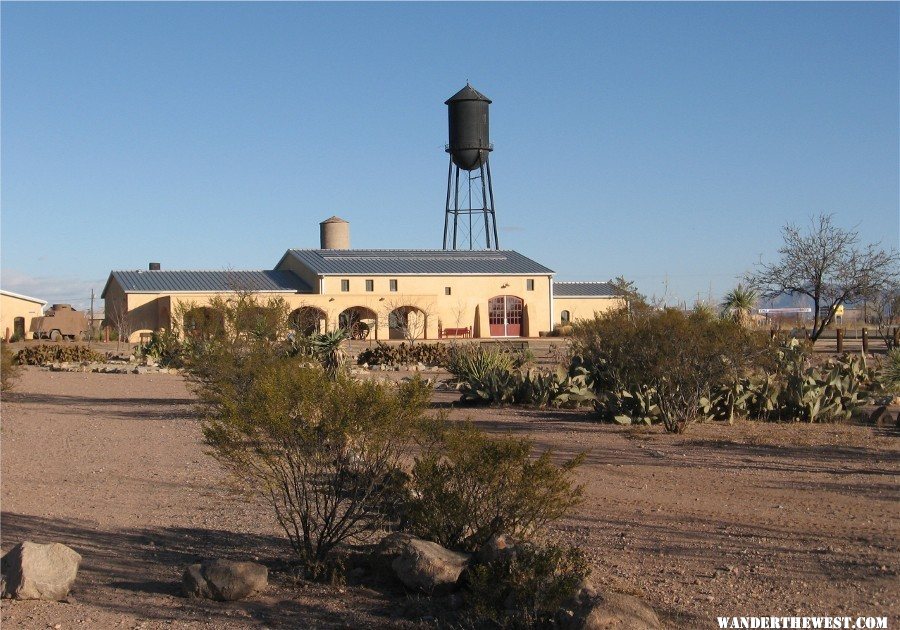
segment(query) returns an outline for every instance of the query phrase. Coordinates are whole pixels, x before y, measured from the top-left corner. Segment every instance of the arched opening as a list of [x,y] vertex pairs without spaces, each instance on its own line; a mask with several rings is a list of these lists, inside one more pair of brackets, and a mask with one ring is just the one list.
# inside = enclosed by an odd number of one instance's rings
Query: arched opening
[[339,328],[345,329],[351,339],[366,339],[376,331],[377,321],[377,317],[374,311],[366,307],[357,306],[348,308],[339,314],[338,321]]
[[489,309],[488,313],[490,337],[519,337],[522,333],[523,309],[524,301],[517,296],[504,295],[492,297],[489,301]]
[[210,307],[197,307],[190,310],[184,314],[183,318],[184,334],[190,338],[208,340],[223,334],[224,330],[224,315],[219,311]]
[[425,312],[418,308],[413,306],[403,306],[393,309],[388,315],[389,339],[403,339],[411,341],[422,339],[427,339],[427,316]]
[[567,310],[562,310],[560,316],[562,325],[563,324],[568,324],[570,321],[570,312]]
[[234,324],[237,332],[261,339],[275,340],[279,330],[283,330],[284,325],[282,320],[283,314],[274,309],[256,305],[245,305],[238,308],[235,314]]
[[320,334],[326,332],[326,313],[321,309],[309,306],[306,306],[295,309],[289,316],[289,324],[291,329],[303,336],[309,336],[315,334]]

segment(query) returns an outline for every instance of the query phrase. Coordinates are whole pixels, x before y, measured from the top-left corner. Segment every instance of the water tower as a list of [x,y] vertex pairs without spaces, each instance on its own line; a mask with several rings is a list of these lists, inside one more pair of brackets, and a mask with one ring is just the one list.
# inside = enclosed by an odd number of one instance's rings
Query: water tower
[[489,138],[489,105],[492,101],[468,84],[444,103],[448,106],[449,142],[445,148],[450,157],[443,242],[443,249],[480,249],[479,244],[483,243],[483,249],[499,249],[489,159],[489,155],[493,148]]

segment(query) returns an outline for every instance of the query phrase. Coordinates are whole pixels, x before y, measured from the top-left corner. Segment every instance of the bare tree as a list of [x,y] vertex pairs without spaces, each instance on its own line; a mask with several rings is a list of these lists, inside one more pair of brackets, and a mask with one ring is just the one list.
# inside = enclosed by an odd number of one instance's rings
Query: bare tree
[[127,307],[124,303],[122,304],[115,304],[109,313],[107,313],[107,320],[117,332],[117,344],[116,351],[120,351],[120,343],[124,340],[126,344],[130,343],[129,338],[132,331],[132,327]]
[[781,230],[784,242],[779,250],[780,260],[774,263],[759,262],[756,270],[748,276],[748,280],[764,297],[771,298],[780,295],[803,295],[812,299],[814,323],[810,338],[814,343],[833,319],[839,306],[873,296],[900,278],[900,257],[895,250],[885,251],[876,243],[860,247],[858,233],[853,230],[845,230],[835,225],[831,214],[823,214],[813,218],[807,232],[789,223]]
[[428,319],[434,315],[433,305],[422,305],[416,302],[411,303],[402,298],[383,301],[382,310],[388,322],[389,328],[398,332],[404,340],[408,341],[412,345],[418,340],[426,336]]
[[899,338],[897,331],[900,326],[900,284],[894,284],[870,297],[868,304],[872,322],[876,327],[877,334],[884,342],[888,350],[898,347]]

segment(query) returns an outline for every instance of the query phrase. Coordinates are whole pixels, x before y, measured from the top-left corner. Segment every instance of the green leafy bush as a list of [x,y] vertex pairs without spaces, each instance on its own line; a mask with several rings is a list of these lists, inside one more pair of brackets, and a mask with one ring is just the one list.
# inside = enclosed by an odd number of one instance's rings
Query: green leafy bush
[[573,546],[564,547],[555,545],[541,546],[526,543],[516,546],[513,553],[503,554],[492,562],[477,566],[470,572],[466,601],[477,622],[505,629],[545,628],[554,626],[554,616],[566,600],[574,596],[591,572],[584,552]]
[[438,423],[413,466],[411,488],[413,497],[408,509],[408,526],[414,534],[455,550],[474,551],[495,535],[508,534],[519,540],[527,540],[548,523],[561,517],[580,502],[583,489],[573,483],[573,471],[584,460],[581,455],[558,466],[553,464],[551,451],[544,452],[536,460],[530,457],[533,446],[531,440],[508,437],[490,437],[470,424],[454,425]]
[[243,483],[267,501],[297,554],[305,564],[309,577],[320,577],[326,570],[332,549],[342,542],[364,539],[389,518],[402,494],[401,456],[425,410],[430,390],[418,378],[397,388],[368,381],[360,383],[340,375],[333,379],[318,367],[298,367],[296,359],[271,358],[242,365],[246,377],[202,385],[203,434],[215,457]]
[[679,432],[701,417],[700,409],[703,399],[709,400],[719,385],[744,376],[767,346],[760,335],[754,335],[732,320],[711,317],[706,311],[687,314],[675,309],[654,310],[637,306],[629,310],[622,309],[596,315],[592,320],[579,320],[575,325],[575,352],[582,356],[591,373],[591,383],[597,397],[596,408],[603,418],[621,423],[662,421],[669,432]]
[[100,362],[105,360],[105,356],[93,351],[89,347],[81,345],[40,344],[25,347],[15,354],[15,362],[20,365],[42,365],[65,362]]
[[6,392],[12,389],[21,372],[21,368],[14,360],[14,355],[6,343],[0,342],[0,391]]
[[407,365],[420,363],[432,366],[447,366],[450,354],[450,350],[448,344],[432,343],[419,343],[412,345],[403,342],[398,345],[392,345],[379,341],[376,346],[362,351],[357,357],[357,364],[397,366]]

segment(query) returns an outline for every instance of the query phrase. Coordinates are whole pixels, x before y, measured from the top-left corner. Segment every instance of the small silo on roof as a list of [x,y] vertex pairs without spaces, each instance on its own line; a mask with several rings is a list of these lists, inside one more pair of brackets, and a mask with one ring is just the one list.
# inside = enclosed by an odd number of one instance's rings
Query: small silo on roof
[[350,235],[348,222],[336,216],[333,216],[320,223],[320,241],[321,249],[350,249]]

